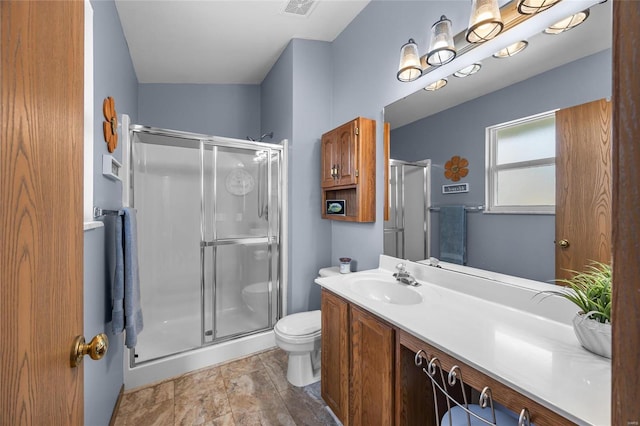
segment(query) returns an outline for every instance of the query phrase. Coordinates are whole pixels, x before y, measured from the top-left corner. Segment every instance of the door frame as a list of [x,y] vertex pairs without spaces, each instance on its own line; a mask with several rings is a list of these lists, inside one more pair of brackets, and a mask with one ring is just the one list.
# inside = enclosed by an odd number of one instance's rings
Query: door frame
[[640,421],[640,358],[637,353],[640,345],[640,269],[638,241],[640,237],[640,165],[640,122],[638,118],[638,101],[640,97],[640,82],[636,74],[640,64],[640,47],[637,42],[640,38],[640,4],[634,1],[613,0],[612,115],[612,165],[613,173],[612,196],[613,302],[612,313],[613,323],[611,408],[613,425],[638,425]]

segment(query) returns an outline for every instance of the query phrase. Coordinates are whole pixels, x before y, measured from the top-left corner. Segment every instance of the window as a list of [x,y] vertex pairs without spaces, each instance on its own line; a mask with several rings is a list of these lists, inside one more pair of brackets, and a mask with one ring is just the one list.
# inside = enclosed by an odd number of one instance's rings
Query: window
[[489,127],[486,132],[486,213],[520,213],[551,214],[555,213],[555,112],[550,112]]

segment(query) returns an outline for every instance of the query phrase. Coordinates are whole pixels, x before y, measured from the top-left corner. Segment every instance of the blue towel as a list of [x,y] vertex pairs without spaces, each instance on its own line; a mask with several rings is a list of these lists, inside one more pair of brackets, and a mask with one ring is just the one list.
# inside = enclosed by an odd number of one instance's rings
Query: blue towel
[[129,348],[134,348],[137,342],[137,336],[143,328],[143,321],[140,300],[140,290],[137,249],[137,237],[136,214],[134,209],[123,208],[123,215],[116,218],[115,234],[116,252],[116,261],[113,287],[112,292],[113,298],[112,325],[115,335],[126,330],[125,345]]
[[466,211],[464,206],[441,206],[439,216],[439,231],[440,253],[439,259],[443,261],[464,265],[466,261]]

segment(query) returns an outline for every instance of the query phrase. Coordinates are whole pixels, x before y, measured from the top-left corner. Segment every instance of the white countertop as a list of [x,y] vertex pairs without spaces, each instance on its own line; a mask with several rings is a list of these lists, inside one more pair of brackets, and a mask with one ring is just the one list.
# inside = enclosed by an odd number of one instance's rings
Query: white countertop
[[[381,255],[379,269],[316,279],[316,283],[338,295],[362,307],[433,346],[440,349],[579,425],[610,426],[611,408],[611,361],[582,349],[573,331],[571,320],[578,308],[562,298],[540,296],[539,291],[555,287],[549,284],[518,279],[505,283],[406,261]],[[408,269],[422,285],[407,288],[423,295],[422,303],[411,305],[396,305],[370,299],[352,290],[349,282],[355,278],[392,277],[397,262],[405,262]]]

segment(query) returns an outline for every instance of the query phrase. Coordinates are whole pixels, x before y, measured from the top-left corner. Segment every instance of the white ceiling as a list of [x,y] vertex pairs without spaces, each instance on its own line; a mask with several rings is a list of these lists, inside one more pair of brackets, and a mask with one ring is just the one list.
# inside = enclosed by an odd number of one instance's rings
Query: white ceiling
[[[590,16],[583,24],[565,33],[557,35],[547,35],[538,31],[535,36],[528,38],[529,46],[518,55],[507,59],[486,58],[482,60],[482,68],[477,74],[464,78],[449,76],[447,86],[435,92],[428,92],[421,89],[405,98],[385,107],[385,121],[390,122],[392,130],[476,98],[511,85],[565,64],[601,51],[611,47],[612,21],[612,1],[601,4],[596,4],[590,8]],[[428,75],[419,79],[424,81],[424,87],[434,79]]]
[[293,38],[327,41],[333,41],[367,4],[370,0],[317,0],[307,17],[282,12],[289,0],[116,0],[116,6],[129,48],[138,81],[144,83],[260,84],[289,42]]

